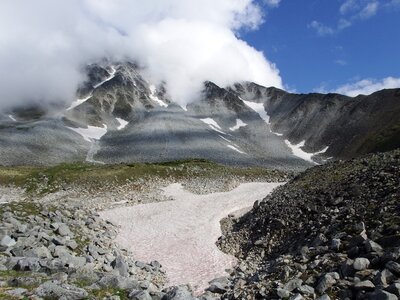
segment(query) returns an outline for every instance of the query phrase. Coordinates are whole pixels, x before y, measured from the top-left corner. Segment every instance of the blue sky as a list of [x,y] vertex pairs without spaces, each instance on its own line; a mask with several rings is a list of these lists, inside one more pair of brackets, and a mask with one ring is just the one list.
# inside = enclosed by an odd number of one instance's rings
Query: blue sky
[[386,87],[383,80],[393,76],[392,85],[400,84],[400,0],[281,0],[279,4],[273,8],[266,6],[265,21],[258,30],[241,33],[241,38],[259,50],[263,51],[267,58],[277,65],[286,88],[299,92],[322,91],[340,91],[346,94],[346,90],[367,87],[374,84],[378,87]]

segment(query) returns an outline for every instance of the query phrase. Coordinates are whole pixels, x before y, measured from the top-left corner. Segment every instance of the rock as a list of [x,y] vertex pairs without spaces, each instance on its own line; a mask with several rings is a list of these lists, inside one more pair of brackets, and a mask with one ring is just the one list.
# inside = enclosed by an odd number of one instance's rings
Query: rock
[[117,275],[107,275],[103,277],[102,277],[98,283],[101,287],[110,288],[115,288],[124,290],[137,289],[139,288],[139,282],[130,278],[124,277]]
[[331,275],[327,274],[320,278],[316,290],[319,294],[322,294],[336,283],[336,281]]
[[307,295],[313,295],[315,292],[314,288],[308,285],[303,285],[298,288],[298,289],[302,294]]
[[118,271],[120,275],[124,277],[128,277],[129,275],[129,267],[127,263],[125,261],[123,257],[119,256],[111,263],[111,265],[113,269]]
[[16,241],[14,239],[7,235],[6,235],[1,239],[0,244],[0,246],[8,248],[13,246],[16,245]]
[[11,279],[7,282],[9,286],[16,287],[21,287],[36,286],[40,284],[41,282],[42,281],[38,278],[30,277],[16,277]]
[[353,260],[347,259],[340,267],[340,272],[343,278],[350,276],[352,276],[355,272],[355,270],[353,266],[354,262]]
[[366,296],[368,296],[368,299],[373,300],[396,300],[398,299],[396,295],[392,294],[382,290],[376,290],[372,293],[370,293]]
[[315,300],[331,300],[331,298],[327,295],[325,294],[320,297]]
[[62,222],[56,230],[56,234],[57,233],[62,236],[66,237],[67,236],[72,237],[73,235],[69,228],[66,224],[63,223]]
[[289,291],[283,288],[278,288],[276,292],[279,297],[282,298],[289,298],[291,294]]
[[388,261],[390,262],[387,262],[385,266],[389,271],[398,276],[400,276],[400,264],[396,262],[392,261]]
[[364,270],[368,268],[370,264],[370,261],[366,258],[356,258],[353,265],[353,268],[358,271]]
[[166,293],[163,297],[162,300],[197,300],[192,295],[188,286],[183,285],[185,286],[177,286],[169,288],[163,291],[167,292]]
[[210,285],[207,290],[213,293],[223,294],[224,293],[229,289],[230,283],[228,279],[229,278],[223,277],[219,277],[221,278],[217,278],[209,282]]
[[148,292],[146,291],[137,290],[133,290],[129,293],[128,298],[128,299],[133,300],[152,300],[152,298]]
[[394,294],[399,297],[400,297],[400,283],[394,283],[392,284],[385,289],[388,292]]
[[74,250],[78,247],[78,245],[76,241],[74,240],[70,240],[66,242],[66,245],[69,249]]
[[368,280],[364,280],[366,281],[362,281],[355,284],[354,287],[357,290],[373,290],[375,289],[375,285],[370,281]]
[[52,256],[48,248],[44,246],[42,246],[40,247],[34,248],[32,251],[33,256],[36,257],[44,259],[47,258],[51,258]]
[[300,294],[297,294],[293,295],[293,296],[288,299],[290,300],[300,300],[304,299],[302,295]]
[[39,272],[42,268],[38,258],[28,257],[24,257],[19,259],[14,269],[20,271],[26,271]]
[[341,240],[339,239],[332,239],[331,246],[330,246],[332,250],[337,251],[339,251],[341,244]]
[[51,281],[47,281],[39,286],[35,291],[35,294],[41,297],[48,298],[52,298],[74,300],[82,299],[88,296],[88,293],[83,289],[72,285],[66,284],[61,284]]
[[377,243],[371,240],[367,240],[365,243],[365,248],[368,253],[370,252],[374,252],[379,253],[383,252],[383,248]]
[[395,277],[389,270],[385,269],[376,274],[373,280],[373,282],[375,285],[385,287],[395,279]]
[[294,291],[296,289],[300,288],[303,282],[301,279],[292,279],[287,283],[285,284],[284,289],[289,291],[290,292]]
[[23,296],[28,290],[24,288],[16,288],[18,289],[9,290],[5,292],[7,294],[13,297],[19,298]]

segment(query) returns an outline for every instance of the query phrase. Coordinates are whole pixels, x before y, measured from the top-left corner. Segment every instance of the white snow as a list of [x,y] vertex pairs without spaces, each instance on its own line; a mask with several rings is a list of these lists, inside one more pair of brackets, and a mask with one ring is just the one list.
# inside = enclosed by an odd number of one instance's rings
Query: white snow
[[240,150],[234,146],[232,145],[227,145],[227,147],[239,153],[244,154],[248,154]]
[[283,134],[275,132],[274,132],[271,130],[272,133],[278,136],[283,136]]
[[16,122],[17,121],[11,114],[7,116],[13,121]]
[[270,117],[266,112],[263,103],[257,103],[241,99],[245,104],[259,114],[262,119],[269,125],[270,125]]
[[66,127],[76,132],[82,136],[86,141],[91,142],[94,140],[99,140],[101,137],[107,133],[107,127],[104,123],[103,126],[104,127],[88,126],[88,128],[80,128]]
[[67,108],[67,111],[72,109],[80,105],[85,102],[92,97],[91,93],[90,95],[84,98],[80,99],[78,99],[71,104],[70,107]]
[[168,104],[163,101],[156,96],[156,87],[154,85],[150,85],[149,88],[150,88],[150,92],[151,92],[149,96],[151,100],[155,101],[159,105],[163,107],[168,107]]
[[120,118],[116,118],[116,119],[119,123],[121,125],[116,128],[119,130],[121,130],[125,128],[129,123],[129,122]]
[[100,86],[107,82],[108,81],[109,81],[115,77],[115,73],[118,71],[112,66],[110,67],[111,69],[110,76],[109,76],[101,82],[93,86],[96,89]]
[[242,127],[244,127],[248,125],[241,120],[240,119],[236,119],[236,124],[234,127],[228,128],[232,131],[235,131]]
[[285,140],[286,145],[292,150],[293,155],[294,155],[304,160],[308,161],[312,163],[317,164],[316,162],[312,160],[312,157],[315,155],[321,154],[326,152],[327,151],[329,147],[327,147],[323,149],[320,151],[314,153],[310,153],[306,152],[301,149],[305,144],[305,140],[296,145],[291,144],[289,140]]
[[209,127],[215,131],[220,132],[218,133],[226,134],[226,133],[222,131],[222,129],[214,119],[210,118],[205,118],[203,119],[199,119],[203,122],[208,125],[209,125]]
[[236,262],[235,258],[220,251],[215,244],[219,236],[221,236],[220,220],[229,214],[244,208],[251,207],[255,201],[263,198],[271,192],[280,183],[251,183],[243,184],[230,192],[201,195],[196,195],[184,190],[181,184],[175,183],[163,189],[166,196],[174,197],[175,201],[170,201],[138,205],[130,207],[122,207],[100,212],[102,217],[121,227],[116,240],[121,246],[133,252],[133,257],[138,260],[148,262],[156,260],[161,263],[169,279],[169,285],[191,284],[198,293],[208,286],[208,281],[221,276],[226,276],[225,270],[233,267]]

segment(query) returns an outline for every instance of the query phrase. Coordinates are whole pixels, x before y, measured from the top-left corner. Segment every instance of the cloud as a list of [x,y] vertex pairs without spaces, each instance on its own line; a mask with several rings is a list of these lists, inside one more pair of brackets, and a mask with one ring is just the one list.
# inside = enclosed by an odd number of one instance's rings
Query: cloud
[[335,59],[335,64],[342,66],[346,66],[347,64],[348,63],[344,60],[342,59],[337,59],[336,61]]
[[282,0],[264,0],[264,3],[271,7],[275,7],[279,6],[279,5],[281,1]]
[[[371,18],[377,14],[380,6],[379,2],[375,0],[345,0],[339,8],[339,13],[340,17],[336,25],[332,26],[328,26],[321,23],[315,20],[311,22],[308,26],[316,31],[319,36],[324,36],[333,35],[338,33],[347,28],[352,26],[354,23]],[[394,1],[400,1],[400,0],[391,0]]]
[[146,1],[134,0],[38,0],[34,1],[14,0],[0,2],[0,107],[36,102],[46,103],[53,102],[71,102],[75,96],[76,88],[83,79],[82,68],[87,63],[106,58],[113,60],[131,59],[139,61],[145,68],[148,79],[157,82],[166,81],[171,97],[175,100],[183,104],[196,99],[204,81],[210,80],[223,87],[238,81],[247,80],[264,85],[282,87],[282,81],[276,66],[267,60],[262,52],[258,51],[239,38],[237,33],[241,30],[256,30],[263,21],[263,12],[255,0],[150,0]]
[[322,93],[326,93],[330,92],[337,93],[353,97],[360,95],[368,95],[383,89],[400,88],[400,78],[391,77],[387,77],[380,80],[374,79],[365,79],[355,82],[343,85],[333,90],[327,90],[324,84],[315,90]]

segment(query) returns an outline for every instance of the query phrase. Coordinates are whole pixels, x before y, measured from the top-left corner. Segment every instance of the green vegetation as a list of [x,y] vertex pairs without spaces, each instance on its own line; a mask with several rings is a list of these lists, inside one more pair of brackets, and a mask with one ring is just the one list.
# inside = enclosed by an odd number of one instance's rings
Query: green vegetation
[[376,133],[369,136],[360,148],[362,153],[376,152],[380,152],[389,151],[395,149],[400,148],[400,138],[399,140],[400,132],[400,124],[396,124],[388,128],[381,130]]
[[83,163],[65,164],[49,167],[0,167],[0,185],[13,185],[19,187],[25,188],[28,193],[37,194],[46,194],[60,190],[67,186],[76,185],[95,188],[101,188],[106,184],[119,185],[135,181],[141,179],[145,180],[151,178],[169,178],[177,180],[196,177],[218,178],[226,175],[230,175],[251,178],[264,178],[268,177],[281,178],[285,178],[285,173],[281,171],[264,169],[265,168],[244,168],[223,166],[206,160],[199,159],[187,160],[158,163],[137,163],[126,165],[98,165]]

